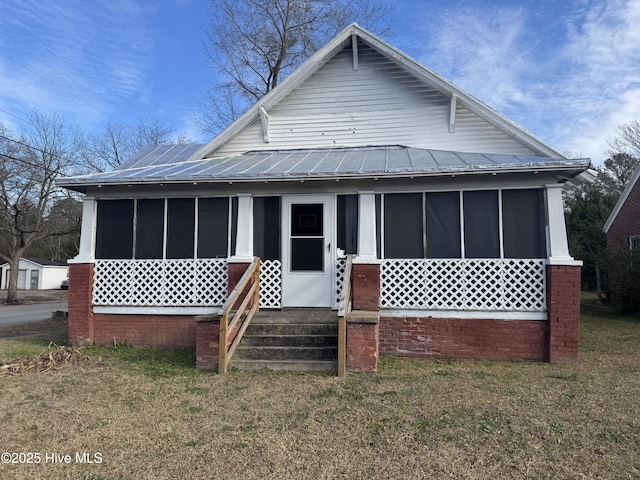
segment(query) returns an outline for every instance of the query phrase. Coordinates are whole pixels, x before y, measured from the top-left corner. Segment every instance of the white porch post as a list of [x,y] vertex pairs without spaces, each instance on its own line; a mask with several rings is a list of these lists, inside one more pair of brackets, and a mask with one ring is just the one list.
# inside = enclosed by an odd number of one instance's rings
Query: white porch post
[[354,259],[354,263],[379,263],[377,256],[376,227],[375,192],[371,191],[360,191],[359,196],[358,227],[358,255]]
[[562,184],[545,185],[546,198],[547,236],[548,264],[553,265],[580,265],[583,263],[576,260],[570,255],[568,245],[564,213],[564,208],[562,196]]
[[251,262],[253,258],[253,206],[251,194],[238,194],[238,200],[236,246],[235,255],[228,260],[231,262],[238,263]]
[[77,264],[93,263],[95,259],[96,220],[96,201],[94,197],[85,196],[83,200],[83,208],[81,230],[81,235],[78,255],[75,258],[68,260],[68,263],[79,263]]

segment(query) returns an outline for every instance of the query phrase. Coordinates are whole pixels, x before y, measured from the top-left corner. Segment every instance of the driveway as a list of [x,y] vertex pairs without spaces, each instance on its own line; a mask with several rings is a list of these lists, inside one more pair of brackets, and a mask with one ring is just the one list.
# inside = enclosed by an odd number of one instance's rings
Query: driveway
[[45,301],[20,305],[8,305],[0,304],[0,327],[15,325],[45,320],[49,319],[54,311],[68,311],[68,304],[67,300],[58,300],[56,301]]

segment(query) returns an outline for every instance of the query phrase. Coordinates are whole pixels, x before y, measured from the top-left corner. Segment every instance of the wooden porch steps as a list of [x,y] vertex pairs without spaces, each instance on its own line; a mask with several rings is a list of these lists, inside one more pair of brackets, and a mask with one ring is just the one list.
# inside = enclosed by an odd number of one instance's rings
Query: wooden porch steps
[[318,371],[329,372],[337,370],[337,313],[329,309],[307,308],[292,308],[279,311],[260,311],[254,317],[235,353],[230,363],[230,368],[247,369],[260,369],[302,371]]

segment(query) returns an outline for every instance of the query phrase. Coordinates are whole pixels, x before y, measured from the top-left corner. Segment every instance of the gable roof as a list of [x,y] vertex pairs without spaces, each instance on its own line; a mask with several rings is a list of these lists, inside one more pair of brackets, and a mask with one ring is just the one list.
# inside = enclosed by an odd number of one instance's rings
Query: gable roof
[[607,233],[624,205],[633,189],[638,182],[640,178],[640,163],[639,163],[627,184],[621,196],[618,200],[607,220],[604,225],[603,229],[604,233]]
[[354,22],[335,37],[326,45],[319,50],[275,88],[267,94],[227,128],[193,155],[192,160],[206,158],[218,150],[252,123],[261,119],[261,112],[268,111],[300,85],[350,43],[354,44],[359,40],[415,77],[450,98],[455,97],[457,103],[461,103],[474,113],[500,130],[507,133],[542,156],[565,158],[564,155],[543,142],[532,134],[420,63],[361,27]]

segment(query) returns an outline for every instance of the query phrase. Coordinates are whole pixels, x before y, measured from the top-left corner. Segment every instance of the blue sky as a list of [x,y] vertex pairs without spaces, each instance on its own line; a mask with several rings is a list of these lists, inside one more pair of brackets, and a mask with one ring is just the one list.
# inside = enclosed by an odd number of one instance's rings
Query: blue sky
[[[559,150],[571,156],[589,156],[597,165],[605,159],[609,141],[615,139],[617,127],[640,116],[640,0],[558,0],[484,1],[462,0],[396,0],[397,23],[385,39]],[[29,109],[54,111],[87,130],[98,129],[107,121],[130,123],[139,117],[157,117],[174,129],[176,134],[185,133],[197,142],[210,140],[200,133],[195,120],[201,108],[200,98],[214,73],[207,65],[203,46],[208,0],[0,0],[0,121],[14,129],[20,128]]]

